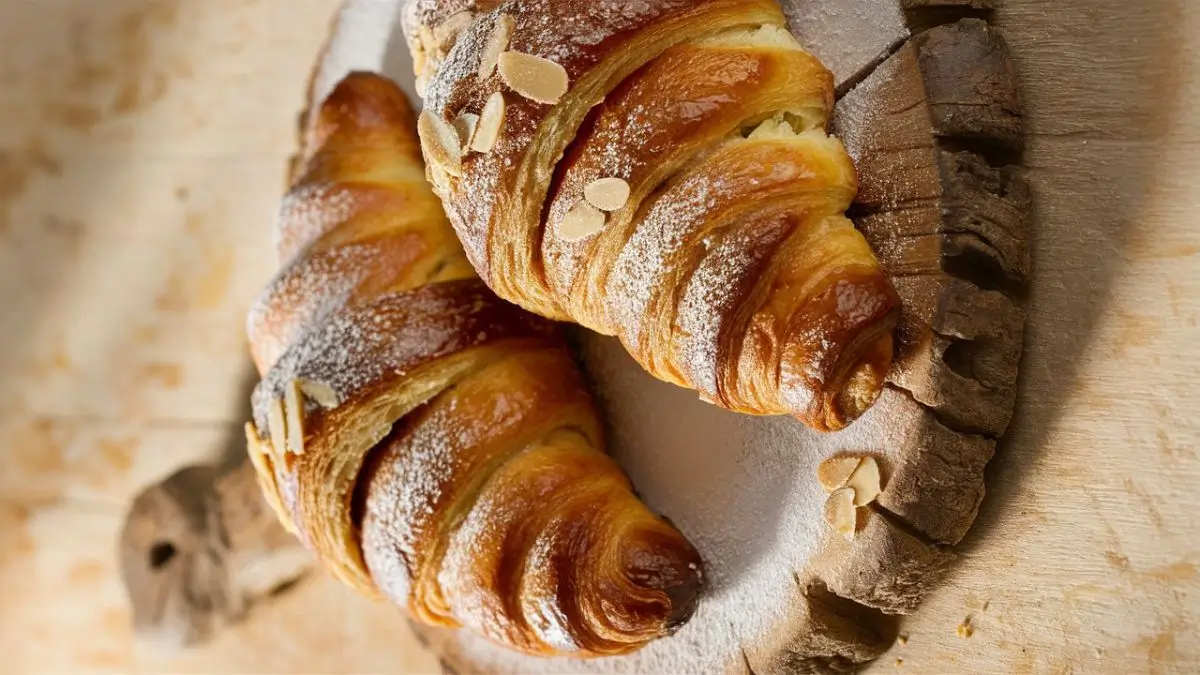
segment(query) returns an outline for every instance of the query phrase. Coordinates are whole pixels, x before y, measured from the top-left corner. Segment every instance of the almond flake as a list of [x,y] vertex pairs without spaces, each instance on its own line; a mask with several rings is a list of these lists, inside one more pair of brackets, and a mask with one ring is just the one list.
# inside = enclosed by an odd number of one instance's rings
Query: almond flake
[[574,241],[588,237],[602,230],[606,223],[606,215],[601,211],[585,201],[581,201],[568,211],[559,224],[558,231],[560,237],[567,241]]
[[569,77],[564,67],[551,60],[528,54],[508,51],[499,56],[497,67],[501,77],[508,86],[526,98],[542,104],[555,104],[565,95],[569,87]]
[[836,490],[830,495],[824,507],[824,517],[827,523],[833,530],[849,539],[853,539],[856,530],[857,518],[854,489],[849,487]]
[[865,506],[875,500],[881,492],[881,478],[878,464],[873,457],[864,457],[847,481],[846,486],[855,489],[855,506]]
[[502,92],[494,92],[487,101],[480,117],[478,126],[470,147],[475,151],[486,154],[490,153],[494,148],[504,124],[506,113],[506,103]]
[[323,408],[329,409],[333,409],[339,406],[340,402],[336,392],[329,384],[315,380],[299,379],[299,386],[302,393]]
[[474,21],[475,15],[469,11],[462,11],[453,15],[433,28],[432,34],[437,46],[443,56],[449,53],[460,35]]
[[428,25],[422,24],[418,30],[419,45],[423,53],[426,58],[433,58],[437,54],[438,46],[437,40],[433,32]]
[[441,116],[426,110],[421,113],[418,122],[418,132],[425,157],[435,167],[452,176],[462,177],[462,156],[458,133],[453,126],[444,120]]
[[623,208],[628,201],[630,194],[630,186],[624,179],[613,177],[597,179],[585,187],[584,194],[587,201],[601,211],[614,212]]
[[302,456],[304,452],[304,403],[298,380],[293,379],[285,387],[284,405],[286,424],[286,446],[288,451],[297,456]]
[[470,147],[480,120],[480,116],[472,113],[462,113],[454,122],[454,127],[459,136],[461,147],[466,148]]
[[277,460],[281,460],[287,453],[286,440],[286,425],[282,400],[275,397],[268,406],[268,431],[270,435],[271,447]]
[[479,79],[488,79],[496,69],[500,55],[506,51],[511,40],[516,24],[515,18],[507,14],[500,14],[496,19],[492,32],[485,47],[478,73]]
[[820,483],[826,492],[831,492],[845,486],[852,475],[862,461],[862,457],[850,456],[837,456],[824,460],[817,469],[817,476]]

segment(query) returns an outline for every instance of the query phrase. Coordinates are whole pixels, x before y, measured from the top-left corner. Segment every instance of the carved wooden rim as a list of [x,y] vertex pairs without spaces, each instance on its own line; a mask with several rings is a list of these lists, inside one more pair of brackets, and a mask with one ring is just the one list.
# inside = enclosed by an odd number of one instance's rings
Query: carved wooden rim
[[1030,271],[1028,237],[1032,198],[1019,166],[1024,144],[1018,86],[1006,43],[991,21],[999,0],[901,0],[913,36],[895,46],[840,91],[835,129],[855,158],[863,182],[852,215],[892,276],[905,303],[897,365],[889,377],[888,395],[905,399],[904,444],[888,471],[886,489],[872,509],[867,526],[852,543],[832,536],[797,584],[803,597],[796,615],[771,641],[743,647],[749,673],[847,671],[886,652],[899,632],[898,615],[911,613],[944,576],[954,559],[953,549],[972,525],[984,496],[984,470],[1012,417],[1025,320],[1024,301]]

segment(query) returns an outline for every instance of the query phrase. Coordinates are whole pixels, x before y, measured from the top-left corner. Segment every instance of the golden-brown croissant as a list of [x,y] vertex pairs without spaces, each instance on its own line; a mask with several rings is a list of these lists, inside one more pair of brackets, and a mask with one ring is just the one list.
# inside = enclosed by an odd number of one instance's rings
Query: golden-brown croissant
[[253,396],[254,423],[247,426],[250,449],[265,492],[282,519],[342,579],[366,593],[381,592],[425,624],[468,627],[501,644],[535,655],[592,656],[625,653],[675,629],[694,612],[701,579],[699,555],[682,534],[640,502],[620,468],[606,454],[596,408],[563,341],[552,324],[497,299],[474,274],[424,177],[413,114],[398,87],[377,75],[352,74],[338,86],[316,114],[280,221],[279,253],[284,267],[262,294],[248,321],[254,356],[263,378]]
[[899,299],[865,240],[844,215],[857,191],[857,174],[841,143],[825,134],[833,102],[832,76],[789,33],[776,0],[647,0],[619,2],[580,0],[517,0],[484,2],[414,0],[404,15],[427,104],[419,126],[430,175],[475,268],[500,296],[547,317],[572,320],[601,333],[618,336],[641,365],[658,378],[698,390],[703,397],[731,410],[756,414],[793,414],[817,430],[841,429],[875,402],[890,364]]

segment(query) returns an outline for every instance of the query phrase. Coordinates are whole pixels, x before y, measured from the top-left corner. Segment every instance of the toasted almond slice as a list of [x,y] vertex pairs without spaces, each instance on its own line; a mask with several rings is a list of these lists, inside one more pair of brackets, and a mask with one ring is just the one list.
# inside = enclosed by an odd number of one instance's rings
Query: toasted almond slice
[[820,483],[826,492],[831,492],[847,485],[848,480],[862,461],[862,457],[850,456],[835,456],[827,459],[820,464],[817,470],[817,476]]
[[588,237],[602,230],[606,223],[606,215],[601,211],[585,201],[580,201],[566,213],[559,225],[558,231],[560,236],[567,241],[574,241]]
[[297,456],[302,456],[304,452],[304,402],[302,393],[300,389],[298,380],[292,379],[285,388],[284,406],[287,429],[286,435],[288,451]]
[[338,396],[333,387],[326,383],[314,380],[310,380],[302,378],[298,380],[300,389],[303,394],[323,408],[330,409],[336,408],[340,403]]
[[268,430],[273,451],[276,459],[282,459],[287,453],[286,439],[286,424],[282,399],[274,398],[268,406]]
[[610,212],[614,212],[623,208],[628,201],[630,194],[630,186],[625,180],[615,177],[609,177],[595,180],[585,187],[584,194],[587,201],[600,210]]
[[481,116],[471,113],[462,113],[454,122],[454,127],[459,137],[462,148],[469,148],[476,131]]
[[438,49],[444,54],[448,54],[463,31],[474,21],[475,15],[470,11],[461,11],[451,16],[433,28],[432,33]]
[[548,59],[524,53],[508,51],[499,56],[497,67],[501,77],[508,86],[526,98],[544,104],[553,104],[558,102],[569,89],[569,75],[562,66]]
[[445,173],[457,177],[462,177],[462,154],[458,133],[451,124],[445,121],[441,116],[426,110],[421,113],[418,122],[418,132],[424,154],[431,164]]
[[426,58],[432,58],[436,56],[438,49],[438,42],[433,31],[428,25],[422,24],[418,31],[419,45]]
[[245,422],[244,429],[247,441],[247,450],[251,460],[255,467],[259,468],[263,467],[270,457],[272,453],[272,449],[269,444],[264,441],[253,422]]
[[516,24],[515,18],[507,14],[500,14],[496,19],[492,32],[485,47],[478,73],[480,79],[489,78],[496,69],[500,55],[506,51],[511,40]]
[[881,492],[881,476],[877,461],[872,457],[864,457],[847,481],[846,486],[855,489],[855,506],[865,506],[875,500]]
[[853,488],[846,487],[834,491],[829,497],[824,507],[824,516],[827,523],[834,531],[852,540],[856,530],[857,515],[854,503],[855,497]]
[[506,113],[506,103],[502,92],[494,92],[487,101],[480,117],[478,126],[470,147],[475,151],[486,154],[490,153],[494,148],[504,124]]

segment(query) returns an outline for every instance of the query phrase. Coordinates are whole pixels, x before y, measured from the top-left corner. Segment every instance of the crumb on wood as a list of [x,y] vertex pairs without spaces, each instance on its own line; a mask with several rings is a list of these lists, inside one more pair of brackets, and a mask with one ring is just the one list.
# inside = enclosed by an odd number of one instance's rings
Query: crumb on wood
[[895,667],[898,667],[897,668],[902,666],[904,662],[902,658],[897,658],[895,661]]
[[906,634],[900,634],[897,638],[897,642],[900,646],[904,646],[908,644],[909,638]]
[[956,632],[959,637],[963,639],[968,639],[972,637],[975,631],[974,627],[972,624],[972,616],[967,616],[957,627]]
[[981,607],[981,611],[987,611],[990,605],[990,599],[985,599],[982,604]]

